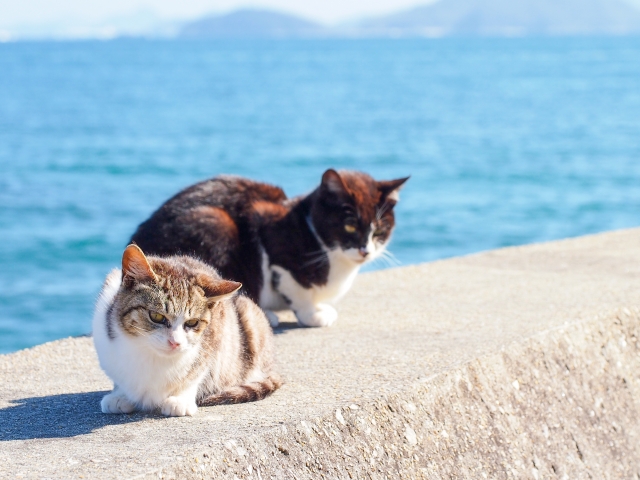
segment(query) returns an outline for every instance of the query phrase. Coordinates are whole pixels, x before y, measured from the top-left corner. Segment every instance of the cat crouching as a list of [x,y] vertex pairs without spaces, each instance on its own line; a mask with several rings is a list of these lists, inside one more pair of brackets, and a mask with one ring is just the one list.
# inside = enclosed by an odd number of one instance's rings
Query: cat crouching
[[263,311],[247,297],[234,293],[241,287],[240,283],[222,279],[212,267],[190,257],[178,256],[163,258],[144,255],[139,247],[130,244],[123,253],[122,270],[114,270],[108,276],[98,299],[93,320],[93,338],[101,367],[114,383],[114,389],[101,400],[103,413],[129,413],[135,411],[158,411],[167,416],[195,415],[198,406],[254,401],[264,398],[281,386],[281,380],[273,370],[273,334]]

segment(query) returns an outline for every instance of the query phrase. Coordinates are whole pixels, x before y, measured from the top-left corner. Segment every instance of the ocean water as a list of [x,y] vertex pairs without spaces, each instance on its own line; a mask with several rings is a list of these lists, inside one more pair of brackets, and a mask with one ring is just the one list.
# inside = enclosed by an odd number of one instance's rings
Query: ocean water
[[145,41],[0,43],[0,352],[8,352],[58,338],[89,332],[93,304],[105,274],[119,263],[123,248],[136,226],[169,196],[191,183],[221,173],[234,173],[278,184],[291,196],[312,190],[328,167],[365,170],[380,179],[411,175],[397,208],[397,228],[390,248],[401,265],[410,264],[486,250],[640,225],[640,38],[557,38],[551,39],[338,40],[306,41]]

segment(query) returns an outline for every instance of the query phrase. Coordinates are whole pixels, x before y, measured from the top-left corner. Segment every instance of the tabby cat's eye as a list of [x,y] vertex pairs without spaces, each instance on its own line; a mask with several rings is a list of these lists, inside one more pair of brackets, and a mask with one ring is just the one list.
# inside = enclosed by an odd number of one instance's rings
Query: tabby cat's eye
[[199,320],[195,319],[195,320],[184,321],[184,327],[192,329],[197,327],[199,323]]
[[356,227],[352,225],[348,224],[345,224],[344,228],[347,233],[355,233],[356,231]]
[[155,323],[162,324],[166,321],[166,317],[164,315],[154,312],[149,312],[149,316],[151,320]]

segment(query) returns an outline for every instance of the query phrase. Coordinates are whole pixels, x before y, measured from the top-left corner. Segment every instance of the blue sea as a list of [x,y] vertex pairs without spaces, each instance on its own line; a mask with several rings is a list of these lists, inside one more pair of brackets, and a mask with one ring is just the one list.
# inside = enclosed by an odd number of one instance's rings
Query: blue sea
[[640,38],[466,39],[372,40],[184,41],[29,42],[0,44],[0,352],[8,352],[67,336],[89,333],[93,303],[106,273],[117,266],[130,235],[163,201],[187,185],[221,173],[233,173],[281,185],[292,196],[312,190],[327,167],[364,170],[381,180],[411,175],[397,208],[397,228],[390,249],[402,266],[501,247],[545,241],[640,225]]

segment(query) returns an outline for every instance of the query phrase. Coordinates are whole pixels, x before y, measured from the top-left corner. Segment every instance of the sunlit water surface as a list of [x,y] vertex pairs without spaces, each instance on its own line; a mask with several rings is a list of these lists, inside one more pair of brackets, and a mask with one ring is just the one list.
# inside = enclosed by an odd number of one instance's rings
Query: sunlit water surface
[[106,272],[118,265],[124,246],[137,225],[168,197],[191,183],[221,173],[234,173],[282,185],[291,196],[312,190],[326,167],[366,170],[380,180],[411,175],[397,209],[397,229],[390,249],[403,265],[507,246],[537,242],[639,225],[640,197],[640,38],[564,39],[353,40],[220,42],[134,41],[0,44],[0,353],[90,331],[92,306]]

